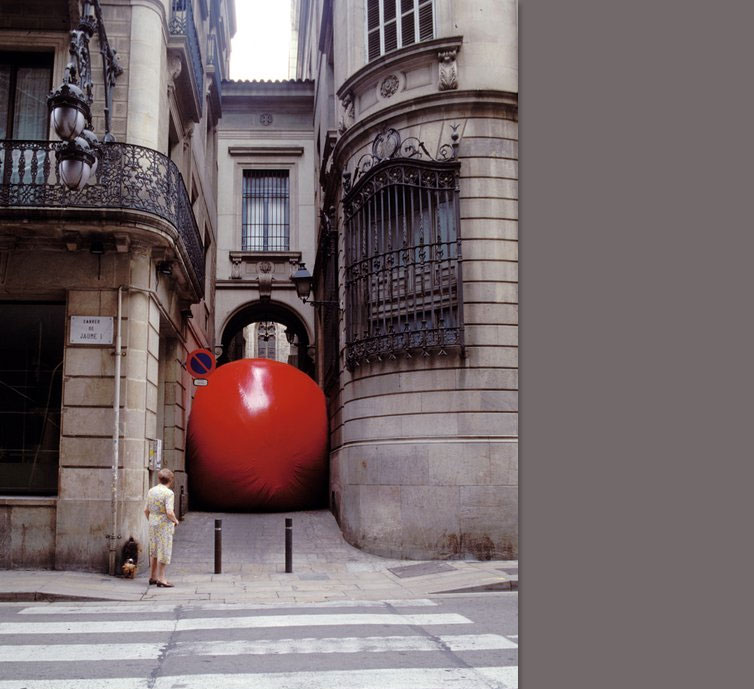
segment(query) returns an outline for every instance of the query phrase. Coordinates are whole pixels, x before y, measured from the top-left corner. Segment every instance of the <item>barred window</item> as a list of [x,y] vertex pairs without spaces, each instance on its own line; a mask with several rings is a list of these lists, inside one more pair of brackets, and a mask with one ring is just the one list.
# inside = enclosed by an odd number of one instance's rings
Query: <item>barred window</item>
[[289,247],[289,180],[288,171],[255,170],[245,170],[243,177],[242,200],[242,251],[287,251]]
[[390,51],[422,41],[434,38],[433,0],[368,0],[367,9],[367,40],[368,62]]
[[463,353],[463,330],[457,176],[458,162],[435,163],[397,159],[376,164],[344,198],[346,230],[346,359],[349,369],[369,361],[436,354],[447,354],[449,349],[458,346]]

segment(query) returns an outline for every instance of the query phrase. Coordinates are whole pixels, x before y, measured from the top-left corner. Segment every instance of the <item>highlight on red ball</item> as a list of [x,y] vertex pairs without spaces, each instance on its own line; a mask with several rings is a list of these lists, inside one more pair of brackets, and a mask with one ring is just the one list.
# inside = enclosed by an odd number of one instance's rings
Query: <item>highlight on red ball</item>
[[327,414],[324,394],[310,377],[291,365],[268,359],[242,359],[220,366],[214,371],[209,385],[197,390],[189,417],[187,454],[190,500],[196,508],[218,511],[260,512],[317,509],[327,505]]

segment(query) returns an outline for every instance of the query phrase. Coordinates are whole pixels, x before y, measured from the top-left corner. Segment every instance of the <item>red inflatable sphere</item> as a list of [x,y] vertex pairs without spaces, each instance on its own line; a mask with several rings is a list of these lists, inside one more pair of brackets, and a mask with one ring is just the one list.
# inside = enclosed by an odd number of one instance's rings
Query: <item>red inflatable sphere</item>
[[328,424],[325,399],[321,390],[310,377],[293,366],[267,359],[242,359],[221,366],[213,372],[206,387],[198,388],[193,402],[188,425],[188,463],[189,491],[193,505],[215,511],[287,511],[320,508],[326,503],[327,466],[326,452]]

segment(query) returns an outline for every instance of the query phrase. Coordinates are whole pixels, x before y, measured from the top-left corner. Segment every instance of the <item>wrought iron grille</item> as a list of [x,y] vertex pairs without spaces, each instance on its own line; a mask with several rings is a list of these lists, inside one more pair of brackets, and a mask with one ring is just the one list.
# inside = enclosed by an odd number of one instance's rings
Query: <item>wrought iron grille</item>
[[338,382],[339,366],[339,313],[338,274],[339,266],[337,244],[337,231],[332,227],[334,208],[331,214],[322,212],[321,216],[322,220],[316,265],[319,272],[318,277],[323,287],[323,300],[321,313],[323,329],[324,367],[324,374],[323,379],[325,392],[329,393]]
[[172,0],[171,17],[169,24],[170,35],[186,37],[192,70],[192,76],[196,91],[200,96],[200,112],[203,106],[203,78],[204,72],[201,57],[200,47],[193,14],[193,0]]
[[[359,181],[344,198],[346,241],[345,287],[346,293],[346,363],[350,370],[364,362],[419,355],[427,357],[434,353],[446,355],[451,347],[464,354],[463,307],[461,265],[462,261],[458,193],[459,164],[455,159],[456,143],[448,160],[421,160],[424,144],[406,146],[394,129],[376,139],[366,173],[364,164],[356,166],[363,173]],[[383,159],[385,141],[392,140]],[[407,150],[412,157],[403,156]]]
[[243,175],[242,202],[242,251],[287,251],[289,247],[289,179],[287,171],[254,170],[246,170]]
[[70,191],[60,180],[55,154],[58,142],[5,140],[0,143],[0,207],[120,208],[147,212],[166,220],[176,228],[179,238],[178,247],[194,271],[200,292],[204,291],[205,269],[201,237],[181,174],[175,164],[167,157],[155,150],[128,144],[112,143],[103,144],[97,167],[91,182],[80,191]]

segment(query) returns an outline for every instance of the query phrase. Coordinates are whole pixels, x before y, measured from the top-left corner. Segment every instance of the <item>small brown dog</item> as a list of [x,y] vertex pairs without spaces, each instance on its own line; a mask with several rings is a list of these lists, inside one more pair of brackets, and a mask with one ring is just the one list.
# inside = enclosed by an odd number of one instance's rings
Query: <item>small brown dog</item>
[[136,569],[136,565],[130,557],[122,566],[122,572],[125,578],[129,578],[133,579],[135,575]]

